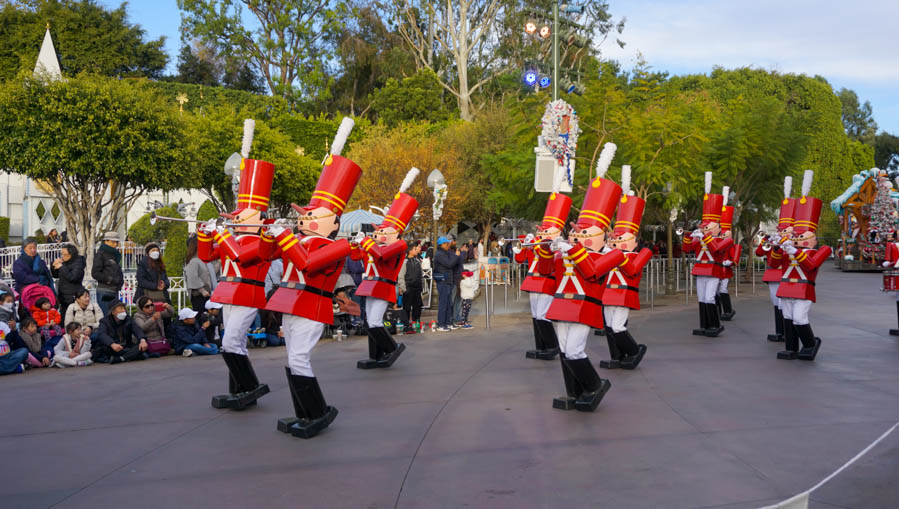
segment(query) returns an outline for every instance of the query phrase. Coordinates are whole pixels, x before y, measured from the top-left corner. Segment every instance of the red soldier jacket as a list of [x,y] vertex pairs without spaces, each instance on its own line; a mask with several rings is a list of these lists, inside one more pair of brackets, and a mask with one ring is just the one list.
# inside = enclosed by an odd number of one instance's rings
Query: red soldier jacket
[[820,249],[799,249],[795,255],[787,257],[784,270],[777,293],[778,298],[795,298],[816,301],[815,288],[815,282],[819,267],[830,257],[831,249],[826,246]]
[[351,246],[350,257],[355,260],[361,260],[365,257],[365,270],[362,281],[356,290],[356,295],[381,299],[395,304],[397,300],[396,292],[397,278],[402,267],[407,246],[404,240],[398,240],[388,245],[380,246],[373,239],[367,238],[358,246]]
[[538,246],[534,247],[528,247],[524,249],[519,253],[514,256],[517,263],[523,263],[527,262],[528,266],[527,276],[520,287],[522,291],[552,295],[556,292],[556,279],[553,264],[544,264],[544,269],[548,268],[549,272],[541,272],[539,260],[543,259],[549,261],[553,260],[553,253],[545,246]]
[[764,250],[762,245],[758,245],[755,252],[757,256],[766,257],[766,269],[763,276],[763,282],[770,283],[780,283],[785,262],[784,252],[778,247],[774,247],[767,251]]
[[739,264],[740,259],[742,252],[742,245],[738,244],[733,244],[727,253],[725,260],[732,261],[731,265],[723,267],[723,272],[724,278],[729,279],[734,277],[734,267]]
[[699,276],[715,277],[721,279],[725,278],[723,262],[728,257],[729,249],[733,244],[733,239],[715,238],[709,235],[707,235],[699,241],[695,241],[689,236],[685,236],[683,242],[683,248],[684,252],[689,252],[696,253],[696,258],[694,266],[692,270],[692,275]]
[[209,234],[198,231],[198,257],[205,262],[211,262],[217,258],[221,260],[221,277],[211,297],[212,302],[249,307],[262,309],[266,306],[266,297],[264,287],[264,282],[275,247],[274,240],[251,234],[241,234],[235,238],[230,231],[226,231]]
[[645,248],[638,252],[624,252],[624,262],[620,265],[611,269],[606,278],[606,282],[602,297],[602,304],[608,306],[621,306],[636,310],[640,310],[639,293],[639,286],[644,266],[648,263],[652,256],[652,251]]
[[886,247],[885,260],[891,264],[887,267],[893,269],[899,269],[899,243],[893,242],[889,242]]
[[333,324],[333,292],[350,249],[349,243],[344,239],[336,241],[320,236],[302,236],[298,238],[287,229],[276,238],[284,264],[284,271],[281,283],[264,308],[271,311],[286,313],[323,323]]
[[[596,328],[603,328],[602,300],[606,274],[615,267],[624,263],[625,257],[621,251],[616,249],[604,254],[587,250],[578,243],[564,255],[557,253],[552,261],[555,267],[555,273],[559,282],[553,300],[547,313],[547,319],[581,323]],[[542,259],[537,264],[542,265],[541,272],[546,272],[548,263]]]

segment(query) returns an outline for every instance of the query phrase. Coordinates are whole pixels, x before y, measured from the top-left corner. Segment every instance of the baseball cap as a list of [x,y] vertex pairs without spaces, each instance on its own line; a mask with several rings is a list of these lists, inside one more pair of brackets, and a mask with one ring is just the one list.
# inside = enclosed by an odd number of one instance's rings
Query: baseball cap
[[451,241],[446,237],[442,236],[438,238],[437,242],[438,246],[442,245],[443,244],[448,243]]
[[179,312],[179,320],[183,320],[192,318],[196,317],[198,313],[188,308],[182,308]]
[[206,310],[216,309],[220,309],[224,306],[222,304],[208,300],[205,305]]

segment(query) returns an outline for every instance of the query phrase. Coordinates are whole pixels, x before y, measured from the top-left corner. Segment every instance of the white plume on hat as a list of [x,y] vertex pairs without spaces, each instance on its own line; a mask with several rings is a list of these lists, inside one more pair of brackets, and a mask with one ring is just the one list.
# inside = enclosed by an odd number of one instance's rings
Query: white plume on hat
[[802,188],[801,187],[802,196],[804,197],[808,195],[810,191],[812,184],[814,174],[814,170],[805,170],[803,177]]
[[241,154],[244,159],[248,158],[251,148],[254,136],[255,125],[255,121],[252,119],[244,119],[244,129],[242,143]]
[[399,191],[401,193],[405,192],[412,184],[419,174],[420,170],[415,167],[413,167],[408,171],[406,176],[401,184]]
[[349,136],[354,126],[354,120],[349,117],[344,117],[341,122],[331,147],[330,153],[333,155],[341,155],[342,151]]
[[621,183],[622,191],[624,195],[631,195],[631,165],[622,165]]
[[784,180],[784,198],[789,198],[792,190],[792,176],[786,176]]
[[712,180],[712,173],[711,171],[707,171],[706,173],[705,171],[705,179],[704,190],[705,194],[709,194],[711,192]]
[[727,206],[729,198],[730,191],[730,187],[728,186],[723,186],[722,188],[723,200],[723,206]]
[[597,177],[604,177],[614,157],[617,147],[614,143],[609,142],[604,145],[597,162],[596,169]]

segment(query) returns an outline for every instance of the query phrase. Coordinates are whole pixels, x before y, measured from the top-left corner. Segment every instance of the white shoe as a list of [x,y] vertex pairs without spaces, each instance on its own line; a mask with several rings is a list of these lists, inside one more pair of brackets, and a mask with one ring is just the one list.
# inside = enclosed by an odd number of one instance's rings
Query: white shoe
[[186,357],[191,357],[194,353],[193,351],[189,349],[185,349],[182,354],[183,357],[188,358]]
[[437,333],[438,332],[446,332],[451,331],[451,329],[447,327],[440,327],[436,328]]

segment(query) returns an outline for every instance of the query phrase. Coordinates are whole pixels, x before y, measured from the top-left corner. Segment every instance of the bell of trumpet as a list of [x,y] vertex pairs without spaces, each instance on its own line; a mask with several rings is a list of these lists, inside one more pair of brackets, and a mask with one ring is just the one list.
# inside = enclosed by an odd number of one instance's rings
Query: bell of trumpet
[[497,241],[498,244],[500,248],[504,247],[507,243],[512,243],[513,247],[516,247],[521,242],[517,239],[505,239],[504,237],[500,237]]

